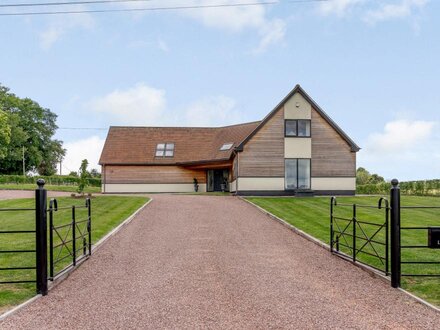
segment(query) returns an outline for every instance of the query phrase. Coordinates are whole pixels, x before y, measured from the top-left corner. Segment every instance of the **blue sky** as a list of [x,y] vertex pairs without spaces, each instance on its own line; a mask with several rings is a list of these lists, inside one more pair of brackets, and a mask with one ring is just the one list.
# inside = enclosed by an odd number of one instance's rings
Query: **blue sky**
[[[276,5],[148,12],[38,16],[0,16],[0,82],[19,96],[30,97],[58,114],[58,127],[87,127],[106,128],[110,125],[175,126],[215,126],[262,119],[298,82],[315,100],[362,148],[358,155],[358,164],[389,179],[396,177],[402,180],[440,178],[440,91],[440,2],[431,0],[332,0],[326,2],[297,4],[281,1]],[[88,158],[95,168],[106,130],[71,130],[59,129],[57,138],[62,139],[68,151],[63,171],[77,170],[80,158]],[[203,4],[244,3],[248,0],[154,0],[143,3],[113,5],[104,8],[127,8]],[[85,10],[104,7],[96,5],[76,7]],[[19,0],[8,0],[3,3],[15,3]]]

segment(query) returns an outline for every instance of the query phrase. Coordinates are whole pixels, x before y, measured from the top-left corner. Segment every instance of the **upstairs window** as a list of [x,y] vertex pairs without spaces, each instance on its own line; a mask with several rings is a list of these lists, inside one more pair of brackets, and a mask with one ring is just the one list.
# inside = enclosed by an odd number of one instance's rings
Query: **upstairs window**
[[225,151],[230,150],[233,145],[233,143],[225,143],[225,145],[224,143],[220,149],[220,151]]
[[174,143],[160,143],[158,144],[157,144],[155,156],[158,157],[173,157],[174,155]]
[[311,121],[309,120],[285,120],[285,136],[288,137],[310,137],[311,135]]

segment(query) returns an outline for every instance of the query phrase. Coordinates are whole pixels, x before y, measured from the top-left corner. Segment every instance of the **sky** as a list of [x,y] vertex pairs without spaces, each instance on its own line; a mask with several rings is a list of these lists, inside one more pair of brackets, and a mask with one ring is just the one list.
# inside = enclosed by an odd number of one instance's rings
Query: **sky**
[[[299,2],[280,0],[267,5],[151,11],[28,16],[0,16],[0,82],[20,97],[29,97],[58,115],[56,138],[61,139],[67,151],[62,170],[64,174],[79,169],[81,159],[88,158],[91,168],[99,168],[97,164],[109,125],[166,126],[219,126],[263,119],[296,84],[300,84],[308,93],[362,149],[357,155],[357,164],[388,179],[410,180],[440,178],[440,0],[340,0]],[[54,7],[0,8],[0,13],[32,11],[150,8],[265,2],[260,0],[152,0],[135,2]],[[2,4],[17,3],[22,0],[4,0]]]

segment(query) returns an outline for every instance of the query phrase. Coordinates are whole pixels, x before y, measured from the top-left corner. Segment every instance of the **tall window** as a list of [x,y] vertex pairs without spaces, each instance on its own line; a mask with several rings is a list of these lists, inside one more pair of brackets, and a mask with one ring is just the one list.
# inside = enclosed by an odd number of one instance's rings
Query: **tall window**
[[174,143],[160,143],[158,144],[157,144],[155,156],[158,157],[173,157],[174,155]]
[[300,189],[310,189],[310,159],[285,159],[285,187],[287,190]]
[[311,135],[311,121],[309,120],[285,120],[285,136],[288,137],[310,137]]

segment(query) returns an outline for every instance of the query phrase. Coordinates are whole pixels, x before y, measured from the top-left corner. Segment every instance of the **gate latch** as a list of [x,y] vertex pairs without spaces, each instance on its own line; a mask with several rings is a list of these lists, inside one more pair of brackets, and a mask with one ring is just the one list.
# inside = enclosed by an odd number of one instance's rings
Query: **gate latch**
[[429,228],[428,229],[428,245],[430,248],[439,249],[440,249],[440,227],[431,227]]

